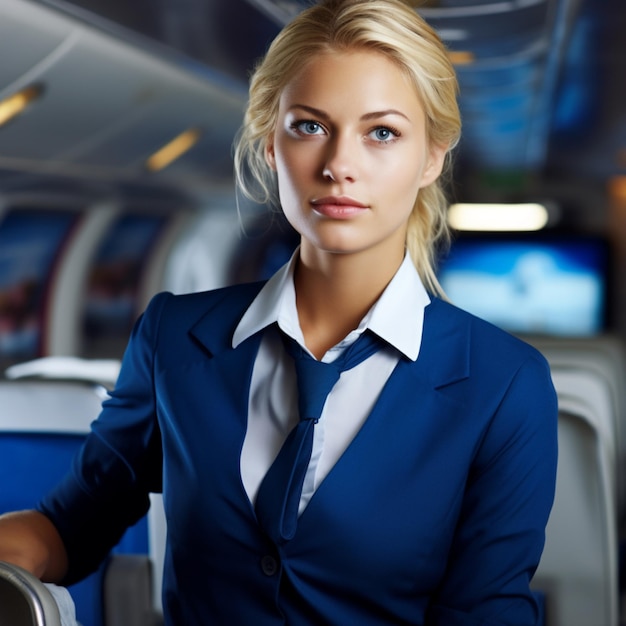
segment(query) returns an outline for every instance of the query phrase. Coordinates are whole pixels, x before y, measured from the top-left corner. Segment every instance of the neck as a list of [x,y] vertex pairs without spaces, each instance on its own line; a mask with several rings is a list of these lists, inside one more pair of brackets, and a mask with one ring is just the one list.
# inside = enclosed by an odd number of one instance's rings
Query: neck
[[395,258],[376,259],[370,255],[325,253],[302,246],[295,274],[296,301],[299,320],[307,347],[318,358],[355,328],[378,299],[397,271],[403,259],[403,250]]

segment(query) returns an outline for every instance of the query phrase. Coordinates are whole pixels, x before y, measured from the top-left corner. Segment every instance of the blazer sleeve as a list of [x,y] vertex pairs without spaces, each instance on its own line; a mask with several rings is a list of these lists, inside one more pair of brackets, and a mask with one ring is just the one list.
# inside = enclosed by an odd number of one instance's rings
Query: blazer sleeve
[[149,491],[161,491],[162,459],[160,431],[157,424],[155,395],[153,389],[153,358],[162,310],[170,294],[156,295],[134,326],[124,357],[116,386],[109,399],[104,402],[101,414],[92,424],[91,431],[74,460],[72,467],[61,483],[42,499],[36,508],[50,518],[62,537],[68,554],[69,570],[63,584],[69,585],[83,578],[96,569],[109,552],[118,542],[127,528],[137,522],[149,509]]
[[545,529],[553,501],[556,478],[557,450],[557,401],[547,362],[537,353],[524,361],[514,375],[485,432],[469,475],[460,516],[453,542],[446,574],[430,608],[427,621],[428,626],[530,626],[538,623],[538,609],[529,584],[539,562],[545,541]]

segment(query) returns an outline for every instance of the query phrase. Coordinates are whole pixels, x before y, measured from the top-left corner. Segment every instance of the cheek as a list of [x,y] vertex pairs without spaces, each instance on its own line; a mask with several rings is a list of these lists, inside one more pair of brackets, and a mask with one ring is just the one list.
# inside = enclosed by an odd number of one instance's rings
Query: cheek
[[301,153],[296,155],[293,150],[285,152],[277,152],[275,160],[276,165],[275,170],[277,174],[279,188],[285,191],[297,192],[300,187],[313,176],[313,167],[310,158],[305,154]]
[[276,159],[276,170],[278,193],[282,210],[290,223],[295,227],[294,221],[303,219],[300,217],[301,211],[302,198],[305,194],[304,190],[305,186],[299,168],[293,166],[293,163],[289,164],[281,159]]
[[282,212],[287,221],[296,232],[300,235],[310,232],[310,228],[308,224],[308,217],[305,211],[300,208],[300,203],[291,191],[287,191],[283,190],[280,194],[280,201]]
[[402,172],[403,186],[405,194],[410,197],[411,207],[414,203],[422,186],[422,181],[424,176],[426,155],[420,151],[411,155],[406,158]]
[[421,176],[414,169],[410,172],[407,171],[403,176],[395,176],[389,183],[389,196],[390,200],[397,208],[398,212],[411,212],[413,208],[420,190],[420,184]]
[[294,198],[297,194],[298,186],[297,176],[292,169],[279,164],[276,171],[279,195],[282,203],[289,202],[289,200]]

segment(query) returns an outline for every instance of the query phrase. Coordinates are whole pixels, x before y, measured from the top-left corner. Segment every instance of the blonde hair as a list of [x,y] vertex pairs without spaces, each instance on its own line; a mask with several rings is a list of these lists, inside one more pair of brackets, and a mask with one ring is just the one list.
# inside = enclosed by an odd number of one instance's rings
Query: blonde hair
[[435,275],[435,264],[438,246],[450,240],[446,220],[447,202],[442,185],[451,168],[450,152],[458,143],[461,125],[457,99],[458,86],[455,73],[443,44],[433,29],[407,4],[399,0],[326,0],[305,10],[281,31],[271,44],[266,55],[257,65],[250,81],[249,99],[243,125],[235,143],[235,170],[237,183],[244,194],[257,202],[278,204],[276,176],[265,160],[265,144],[277,124],[279,99],[284,88],[310,58],[322,53],[359,49],[375,50],[394,62],[409,78],[416,89],[425,112],[427,139],[432,144],[448,147],[442,176],[419,192],[409,220],[406,246],[425,286],[431,293],[444,295]]

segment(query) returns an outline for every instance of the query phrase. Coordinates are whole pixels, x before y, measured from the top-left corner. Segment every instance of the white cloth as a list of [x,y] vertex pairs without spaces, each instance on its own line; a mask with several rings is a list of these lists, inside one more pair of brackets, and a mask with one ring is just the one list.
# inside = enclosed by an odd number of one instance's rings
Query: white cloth
[[17,379],[27,377],[34,377],[48,379],[60,379],[83,380],[90,382],[97,382],[111,389],[115,384],[122,363],[116,359],[87,359],[69,356],[50,356],[12,365],[5,370],[5,376],[10,379]]
[[45,582],[45,586],[51,594],[58,606],[61,618],[61,626],[80,626],[76,620],[76,612],[74,602],[69,592],[66,588]]
[[[317,488],[338,460],[363,424],[402,354],[413,361],[417,359],[421,343],[424,310],[430,299],[408,254],[396,274],[379,299],[356,329],[323,356],[322,361],[331,362],[367,328],[383,338],[391,347],[380,351],[353,369],[344,372],[329,395],[320,419],[315,428],[312,458],[305,479],[300,506],[301,513]],[[253,370],[249,401],[248,426],[242,450],[240,464],[242,480],[249,498],[253,504],[261,482],[289,433],[298,420],[296,382],[293,361],[285,351],[277,333],[268,332],[264,334]],[[304,347],[303,335],[299,325],[293,280],[296,252],[289,263],[276,273],[263,288],[246,312],[235,331],[232,342],[235,347],[251,335],[275,323]]]

